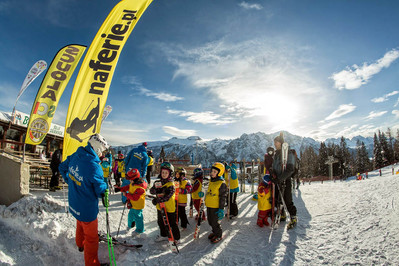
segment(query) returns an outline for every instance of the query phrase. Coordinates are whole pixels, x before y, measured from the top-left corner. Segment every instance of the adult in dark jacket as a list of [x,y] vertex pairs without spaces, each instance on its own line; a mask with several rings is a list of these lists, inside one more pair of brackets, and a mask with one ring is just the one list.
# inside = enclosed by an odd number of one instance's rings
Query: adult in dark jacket
[[295,170],[296,159],[294,154],[288,148],[288,154],[287,163],[285,169],[283,169],[282,160],[282,145],[284,142],[283,136],[277,136],[274,140],[274,144],[276,148],[275,154],[273,159],[272,170],[273,177],[272,181],[278,185],[281,190],[283,194],[283,198],[291,218],[290,224],[288,224],[288,227],[291,228],[295,226],[297,222],[297,212],[296,208],[293,203],[292,197],[291,182],[291,178],[294,174]]
[[[94,134],[89,140],[87,146],[83,147],[79,147],[77,151],[68,157],[65,161],[60,164],[59,168],[60,172],[64,179],[68,184],[68,194],[69,208],[71,213],[77,220],[75,241],[80,251],[84,251],[85,265],[100,265],[98,257],[98,248],[99,244],[98,229],[98,221],[97,216],[99,211],[98,198],[105,196],[106,200],[108,197],[107,185],[103,177],[103,171],[101,167],[99,158],[106,149],[108,149],[108,145],[103,137],[98,134]],[[104,205],[108,206],[108,201],[105,200]]]
[[49,190],[54,192],[56,189],[60,189],[59,184],[59,177],[60,173],[59,170],[59,166],[62,160],[62,149],[57,149],[53,154],[51,160],[50,167],[52,171],[52,176],[50,182],[50,186]]

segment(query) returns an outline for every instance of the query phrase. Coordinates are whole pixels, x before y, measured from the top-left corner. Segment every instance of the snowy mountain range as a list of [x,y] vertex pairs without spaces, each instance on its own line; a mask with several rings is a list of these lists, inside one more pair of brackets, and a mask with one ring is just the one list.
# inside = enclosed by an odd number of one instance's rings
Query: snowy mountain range
[[[273,139],[280,133],[266,134],[262,132],[256,132],[258,133],[244,134],[238,138],[229,140],[218,139],[208,140],[204,140],[197,136],[192,136],[185,139],[181,139],[174,137],[166,141],[158,141],[148,142],[148,149],[152,150],[157,160],[162,148],[167,156],[173,153],[179,158],[189,157],[194,164],[200,163],[205,167],[209,166],[216,161],[228,161],[245,159],[246,161],[257,160],[258,158],[262,160],[268,146],[274,147]],[[284,140],[289,143],[291,148],[296,150],[299,157],[300,152],[311,146],[317,153],[321,142],[317,141],[312,138],[294,135],[288,132],[284,131]],[[351,139],[346,139],[347,146],[352,150],[356,149],[356,144],[358,140],[365,142],[369,154],[372,154],[373,144],[373,137],[366,137],[358,136]],[[124,146],[111,147],[116,151],[120,151],[126,155],[132,149],[141,144],[141,143]],[[332,143],[340,145],[341,138],[330,138],[325,141],[326,145]]]

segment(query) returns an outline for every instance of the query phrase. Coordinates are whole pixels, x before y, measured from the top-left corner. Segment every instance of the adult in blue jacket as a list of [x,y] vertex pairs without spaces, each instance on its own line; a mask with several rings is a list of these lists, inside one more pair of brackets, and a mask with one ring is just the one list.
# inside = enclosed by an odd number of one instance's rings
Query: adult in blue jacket
[[59,169],[61,174],[68,186],[68,198],[70,211],[77,220],[76,236],[75,240],[80,252],[84,250],[85,265],[100,265],[98,258],[98,222],[97,217],[99,210],[98,199],[108,193],[106,184],[103,177],[103,171],[101,167],[99,158],[106,149],[108,149],[108,145],[103,137],[99,134],[95,134],[89,139],[87,147],[79,147],[77,151],[68,157],[65,161],[60,164]]
[[147,153],[147,143],[143,143],[143,144],[135,148],[130,151],[125,159],[125,167],[127,172],[131,169],[138,169],[142,178],[145,178],[147,169],[147,165],[149,164],[150,160],[150,159]]

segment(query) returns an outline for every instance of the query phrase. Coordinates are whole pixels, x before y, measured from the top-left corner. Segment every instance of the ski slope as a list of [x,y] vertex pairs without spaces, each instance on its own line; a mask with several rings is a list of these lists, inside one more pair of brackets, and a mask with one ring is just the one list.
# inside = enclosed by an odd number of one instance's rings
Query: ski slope
[[[287,232],[283,226],[274,231],[269,244],[270,227],[259,228],[256,224],[257,214],[257,204],[248,193],[240,193],[238,199],[240,212],[239,217],[232,221],[223,220],[224,239],[216,244],[211,244],[207,238],[210,228],[206,221],[202,226],[199,240],[193,240],[194,218],[189,218],[190,225],[187,230],[181,232],[180,254],[172,254],[166,242],[156,243],[154,240],[159,231],[156,219],[156,210],[148,198],[144,212],[146,233],[137,238],[131,238],[131,232],[126,232],[127,216],[126,209],[118,238],[132,243],[143,244],[143,248],[134,251],[120,246],[114,247],[117,265],[318,265],[322,264],[343,265],[399,265],[399,193],[399,175],[392,175],[391,167],[383,168],[381,178],[377,171],[370,172],[368,179],[360,181],[328,182],[301,185],[299,190],[294,193],[293,198],[298,211],[298,224],[296,228]],[[26,197],[8,207],[0,206],[0,262],[4,265],[84,265],[83,253],[78,252],[74,240],[76,220],[65,212],[65,201],[62,192],[49,193],[44,190],[36,190]],[[110,196],[111,205],[110,209],[111,232],[116,235],[123,210],[119,194]],[[99,256],[101,262],[109,262],[106,243],[100,243]],[[105,232],[105,209],[101,206],[99,216],[99,230]],[[250,191],[249,184],[246,191]]]

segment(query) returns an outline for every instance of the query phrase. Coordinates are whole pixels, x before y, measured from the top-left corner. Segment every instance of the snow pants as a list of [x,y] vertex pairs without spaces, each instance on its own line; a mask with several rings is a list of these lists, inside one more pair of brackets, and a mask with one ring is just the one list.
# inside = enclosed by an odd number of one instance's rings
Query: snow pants
[[270,224],[268,222],[269,213],[271,212],[271,208],[270,210],[262,210],[264,211],[259,210],[258,214],[257,225],[261,227],[265,226],[263,225],[269,226]]
[[212,228],[212,233],[214,233],[214,235],[218,237],[222,237],[222,229],[218,219],[218,215],[216,213],[218,210],[218,208],[207,208],[208,223]]
[[[194,199],[193,202],[194,202],[194,206],[197,211],[198,215],[197,213],[197,217],[199,217],[200,207],[200,203],[201,199]],[[207,219],[206,218],[205,211],[205,207],[204,209],[202,219],[203,220]]]
[[229,208],[230,215],[235,216],[239,215],[238,214],[238,206],[236,201],[237,197],[237,192],[231,192],[233,193],[229,193],[230,201],[230,210]]
[[139,233],[143,233],[144,231],[143,212],[142,208],[141,210],[133,209],[133,208],[129,210],[128,217],[128,227],[131,227],[132,222],[135,222],[136,229],[134,230]]
[[98,257],[99,238],[98,235],[98,219],[91,222],[84,222],[77,220],[76,232],[76,236],[75,241],[77,246],[84,249],[84,257],[86,266],[91,265],[100,265]]
[[[179,240],[180,238],[180,232],[178,226],[176,222],[176,213],[171,213],[167,212],[167,215],[170,227],[171,227],[172,233],[175,240]],[[169,228],[165,225],[163,220],[161,211],[159,210],[157,210],[157,222],[160,229],[160,235],[163,237],[168,237],[169,235]]]
[[188,221],[186,213],[186,206],[179,206],[178,204],[177,208],[178,206],[178,219],[179,219],[181,223],[181,227],[183,228],[187,228]]

